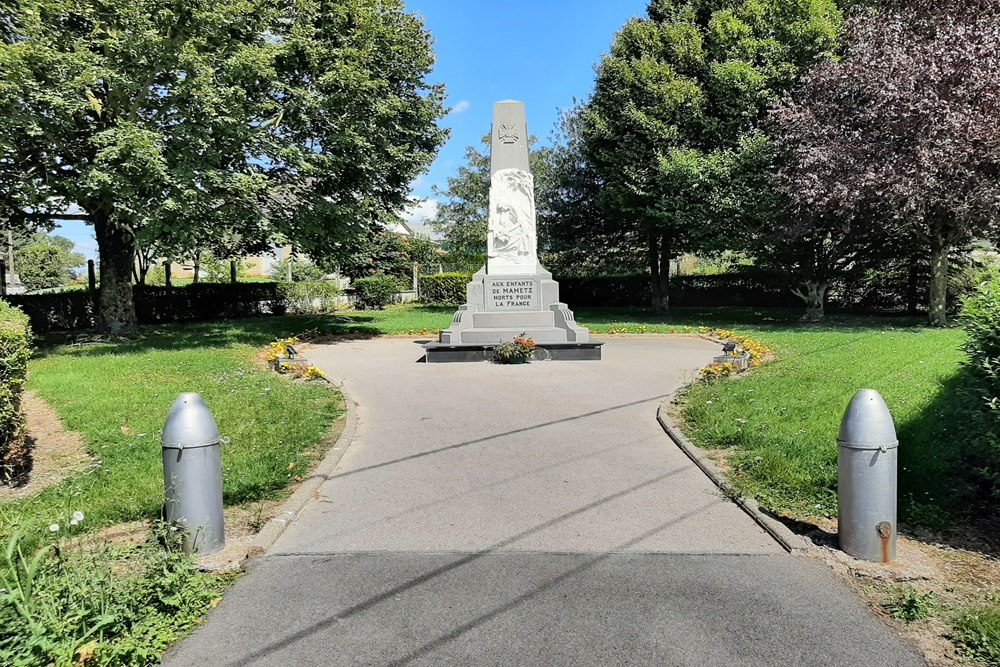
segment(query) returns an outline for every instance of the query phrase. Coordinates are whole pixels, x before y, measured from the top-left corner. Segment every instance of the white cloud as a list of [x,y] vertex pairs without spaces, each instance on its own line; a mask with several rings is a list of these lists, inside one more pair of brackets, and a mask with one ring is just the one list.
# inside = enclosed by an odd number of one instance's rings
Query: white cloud
[[427,225],[427,221],[435,216],[437,212],[439,204],[437,200],[433,199],[422,199],[409,206],[402,211],[401,216],[408,226],[417,234],[429,235],[432,239],[439,236]]
[[467,110],[471,107],[471,103],[467,100],[462,100],[450,108],[449,114],[458,114],[463,112]]

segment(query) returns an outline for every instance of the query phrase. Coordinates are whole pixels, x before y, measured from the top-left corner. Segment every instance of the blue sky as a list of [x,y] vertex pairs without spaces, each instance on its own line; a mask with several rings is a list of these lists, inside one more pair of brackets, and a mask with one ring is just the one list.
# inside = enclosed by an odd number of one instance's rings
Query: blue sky
[[[421,231],[420,218],[432,216],[436,206],[432,193],[432,185],[444,186],[449,175],[462,163],[466,145],[479,145],[480,138],[490,130],[492,103],[506,98],[525,102],[529,130],[545,144],[556,122],[558,110],[572,107],[574,97],[583,100],[593,91],[594,67],[608,49],[614,34],[630,17],[644,14],[647,0],[502,0],[496,3],[483,0],[404,0],[408,10],[422,16],[426,27],[432,34],[437,61],[430,80],[445,84],[450,112],[442,123],[452,131],[449,139],[427,173],[414,180],[412,195],[423,201],[407,212],[407,220]],[[70,221],[54,232],[70,238],[87,258],[96,258],[97,250],[90,226]]]
[[433,37],[437,60],[431,80],[446,85],[451,112],[442,124],[451,129],[451,136],[426,174],[414,181],[413,196],[426,201],[409,211],[408,220],[412,224],[434,213],[432,185],[445,186],[446,180],[463,161],[465,146],[480,146],[480,138],[489,132],[493,102],[511,98],[525,102],[529,131],[545,144],[556,122],[558,110],[571,108],[574,99],[585,100],[593,89],[594,67],[608,50],[614,34],[630,17],[644,15],[648,0],[506,0],[498,3],[481,0],[405,0],[407,9],[421,16]]

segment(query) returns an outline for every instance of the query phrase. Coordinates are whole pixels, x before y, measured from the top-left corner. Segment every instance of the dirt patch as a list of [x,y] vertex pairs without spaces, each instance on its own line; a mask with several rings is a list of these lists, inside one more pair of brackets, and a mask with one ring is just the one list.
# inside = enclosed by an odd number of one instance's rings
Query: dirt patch
[[30,461],[27,471],[14,479],[10,485],[0,485],[0,500],[15,500],[35,494],[45,488],[56,484],[93,466],[96,461],[87,452],[80,434],[66,430],[58,416],[48,404],[31,392],[24,392],[22,399],[22,405],[26,418],[26,444]]
[[[1000,560],[990,554],[995,553],[993,545],[983,550],[958,548],[954,544],[977,544],[985,538],[977,534],[933,535],[923,531],[898,536],[896,558],[892,563],[884,564],[858,560],[839,550],[836,519],[811,519],[807,522],[781,519],[790,528],[810,541],[813,547],[805,552],[806,556],[824,562],[840,575],[869,605],[875,614],[917,645],[931,667],[956,667],[968,664],[950,638],[953,621],[962,608],[980,603],[990,595],[1000,593]],[[926,601],[928,617],[905,623],[893,617],[892,611],[906,594],[920,596]]]

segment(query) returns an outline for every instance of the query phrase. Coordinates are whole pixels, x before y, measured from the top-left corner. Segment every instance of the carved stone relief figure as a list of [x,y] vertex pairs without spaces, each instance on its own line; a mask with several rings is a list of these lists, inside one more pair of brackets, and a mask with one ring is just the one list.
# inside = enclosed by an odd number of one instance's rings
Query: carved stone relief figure
[[498,260],[506,264],[516,264],[533,265],[537,260],[536,223],[533,193],[533,177],[530,173],[517,169],[505,169],[495,173],[491,181],[488,249],[490,260]]

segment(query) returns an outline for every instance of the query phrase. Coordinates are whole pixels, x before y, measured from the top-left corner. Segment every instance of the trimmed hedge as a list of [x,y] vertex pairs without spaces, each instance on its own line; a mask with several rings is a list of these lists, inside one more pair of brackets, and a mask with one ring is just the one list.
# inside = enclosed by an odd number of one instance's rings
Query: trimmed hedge
[[[277,283],[263,282],[242,283],[202,283],[176,287],[136,285],[133,290],[137,320],[141,324],[193,321],[208,321],[216,319],[234,319],[286,313],[285,299],[279,292]],[[85,329],[96,326],[98,294],[82,291],[29,295],[9,295],[3,298],[11,304],[20,307],[30,318],[32,329],[37,333]]]
[[[782,284],[776,277],[759,274],[717,274],[719,275],[672,276],[669,282],[670,306],[718,307],[722,306],[765,307],[801,307],[803,302],[791,293],[788,285]],[[635,274],[620,276],[579,277],[557,278],[560,288],[560,299],[572,308],[591,307],[647,307],[652,300],[649,275]]]
[[27,370],[27,363],[31,353],[30,343],[31,333],[28,317],[21,311],[0,300],[0,482],[9,482],[16,479],[30,467],[30,454],[25,445],[25,424],[21,401]]
[[133,288],[137,320],[141,324],[152,324],[170,322],[210,321],[216,319],[236,319],[286,313],[285,301],[279,292],[277,283],[248,282],[244,283],[201,283],[169,288],[156,286],[138,285]]
[[26,295],[8,295],[3,298],[9,303],[19,308],[29,317],[33,331],[37,333],[46,333],[50,331],[87,329],[94,326],[97,312],[96,303],[97,295],[86,291],[73,291]]
[[352,283],[354,294],[354,300],[353,304],[356,308],[364,310],[371,309],[383,309],[387,305],[393,302],[399,287],[399,281],[391,276],[383,275],[375,275],[356,279]]
[[455,272],[432,275],[424,275],[419,277],[420,301],[428,305],[441,306],[458,306],[466,303],[467,294],[466,287],[472,278],[472,274]]
[[285,282],[279,283],[278,290],[288,310],[295,313],[306,314],[323,314],[335,311],[339,302],[339,298],[343,296],[343,292],[335,282],[318,280],[320,281]]

